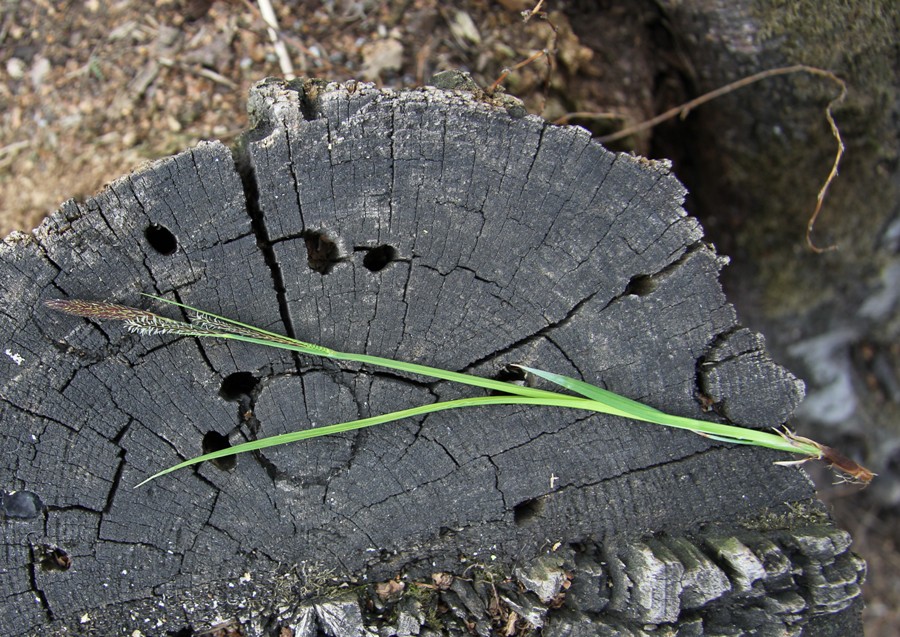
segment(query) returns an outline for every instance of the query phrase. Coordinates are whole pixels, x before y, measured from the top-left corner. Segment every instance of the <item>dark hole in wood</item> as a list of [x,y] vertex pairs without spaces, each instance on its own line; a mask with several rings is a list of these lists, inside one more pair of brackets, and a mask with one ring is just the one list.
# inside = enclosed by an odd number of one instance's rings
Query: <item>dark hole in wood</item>
[[398,254],[397,250],[393,247],[385,244],[369,249],[363,249],[367,252],[363,259],[363,264],[365,268],[372,272],[376,272],[380,271],[397,258]]
[[44,546],[42,551],[43,555],[40,561],[40,566],[43,571],[54,571],[63,572],[69,570],[73,561],[66,551],[58,547]]
[[506,382],[516,382],[524,384],[529,376],[522,368],[509,364],[501,368],[499,372],[495,375],[495,379]]
[[157,224],[151,224],[145,230],[144,234],[150,246],[160,254],[168,256],[176,252],[177,248],[177,240],[173,233],[164,226]]
[[536,498],[523,501],[517,504],[513,508],[514,524],[521,526],[529,523],[537,517],[539,517],[544,507],[544,502],[542,498]]
[[248,397],[260,381],[249,372],[235,372],[225,377],[221,384],[219,394],[224,400],[236,402],[243,398]]
[[652,277],[645,275],[639,275],[632,278],[627,285],[625,289],[625,294],[635,295],[640,297],[645,296],[653,292],[656,288],[657,284]]
[[309,267],[313,270],[323,275],[330,273],[336,263],[340,261],[339,251],[337,245],[328,235],[323,232],[317,231],[306,231],[302,234],[307,250],[307,262]]
[[[499,381],[508,382],[521,386],[533,386],[533,378],[522,369],[512,365],[505,365],[494,375],[494,379]],[[503,392],[496,390],[491,390],[490,395],[509,395],[509,392]]]
[[[215,431],[209,431],[203,436],[202,447],[202,452],[205,454],[230,448],[231,445],[227,437]],[[219,469],[225,471],[233,469],[236,465],[236,457],[232,455],[210,461]]]

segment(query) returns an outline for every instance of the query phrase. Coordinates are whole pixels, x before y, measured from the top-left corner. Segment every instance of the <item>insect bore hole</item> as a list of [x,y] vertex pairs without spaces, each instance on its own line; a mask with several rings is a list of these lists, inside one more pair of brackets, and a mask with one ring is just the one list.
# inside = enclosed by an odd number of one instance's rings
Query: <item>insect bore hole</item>
[[[496,380],[506,382],[525,387],[531,387],[535,385],[534,378],[524,370],[512,364],[504,365],[493,377]],[[490,395],[508,395],[508,392],[503,392],[496,390],[492,390]]]
[[519,526],[525,525],[531,522],[542,513],[544,506],[544,502],[543,498],[535,498],[522,501],[513,507],[513,515],[515,524]]
[[[227,436],[211,430],[204,435],[202,442],[202,453],[206,454],[231,448],[231,445]],[[236,457],[233,455],[216,459],[211,461],[214,466],[219,469],[225,471],[232,470],[236,465]]]
[[307,264],[312,270],[324,275],[329,274],[332,270],[335,264],[341,260],[339,250],[336,242],[325,233],[320,231],[304,231],[302,235],[304,240],[307,252]]
[[363,259],[363,266],[371,272],[378,272],[384,269],[388,264],[397,259],[398,255],[398,251],[392,246],[385,244],[372,248],[357,248],[357,250],[365,251],[366,253]]
[[249,372],[235,372],[225,377],[221,384],[219,394],[224,400],[234,402],[240,401],[242,398],[249,397],[260,381]]
[[73,561],[70,555],[63,549],[55,546],[43,545],[38,552],[40,556],[39,563],[42,570],[64,572],[71,568]]
[[152,248],[157,252],[165,256],[171,255],[175,253],[177,249],[177,240],[174,234],[170,230],[163,226],[158,224],[151,224],[145,230],[144,234],[146,239]]
[[641,297],[651,294],[657,287],[657,283],[651,276],[643,275],[637,275],[632,278],[627,285],[624,292],[626,294]]

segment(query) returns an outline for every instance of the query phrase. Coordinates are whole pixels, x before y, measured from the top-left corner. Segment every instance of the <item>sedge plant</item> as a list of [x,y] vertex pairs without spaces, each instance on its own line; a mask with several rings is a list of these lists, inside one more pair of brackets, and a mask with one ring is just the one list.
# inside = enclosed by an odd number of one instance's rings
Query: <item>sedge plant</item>
[[672,415],[578,379],[523,365],[516,365],[522,370],[572,393],[561,393],[373,355],[344,352],[291,338],[160,297],[145,295],[158,301],[179,307],[188,312],[189,322],[168,318],[149,311],[103,301],[72,300],[50,300],[45,303],[51,309],[91,319],[122,320],[130,331],[145,335],[156,334],[232,340],[289,350],[307,355],[360,363],[440,380],[455,382],[501,393],[436,402],[361,419],[258,439],[194,457],[157,472],[137,485],[141,486],[168,473],[206,461],[270,447],[372,426],[444,410],[495,405],[525,405],[559,407],[596,412],[684,430],[721,442],[758,446],[799,455],[799,459],[776,463],[784,465],[795,465],[814,459],[824,460],[840,473],[845,480],[867,484],[876,475],[831,448],[796,434],[787,429],[766,431]]

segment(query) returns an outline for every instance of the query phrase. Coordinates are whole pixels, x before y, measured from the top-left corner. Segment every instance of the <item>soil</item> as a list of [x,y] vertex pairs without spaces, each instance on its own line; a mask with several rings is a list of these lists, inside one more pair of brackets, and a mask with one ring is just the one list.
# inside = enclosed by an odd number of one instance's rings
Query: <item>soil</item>
[[[84,198],[152,159],[167,156],[209,138],[233,143],[248,126],[244,103],[250,86],[266,76],[285,76],[287,69],[255,2],[247,0],[15,0],[3,3],[0,14],[0,237],[14,230],[29,231],[68,197]],[[647,118],[689,98],[678,76],[678,53],[652,0],[538,2],[547,14],[532,13],[536,0],[466,1],[448,4],[437,0],[395,0],[379,3],[362,0],[271,0],[281,27],[275,38],[284,45],[295,74],[337,80],[360,79],[395,88],[422,86],[436,72],[455,68],[470,72],[479,85],[488,89],[504,74],[503,89],[524,101],[528,110],[552,120],[581,125],[600,135]],[[885,529],[898,528],[890,513],[868,510],[855,491],[827,490],[828,475],[817,480],[832,503],[838,523],[853,533],[856,550],[869,561],[866,626],[868,636],[893,635],[900,620],[900,558],[898,539]],[[653,154],[651,130],[616,149]]]
[[[67,198],[85,198],[148,160],[172,154],[207,138],[233,142],[247,126],[245,100],[250,85],[265,77],[285,75],[256,4],[239,0],[123,0],[118,2],[35,0],[5,3],[0,18],[0,60],[4,74],[0,89],[0,234],[32,228]],[[555,49],[554,56],[542,56],[506,77],[504,89],[524,100],[529,110],[554,119],[572,111],[615,113],[605,118],[571,118],[598,131],[645,118],[655,107],[649,88],[656,73],[648,43],[635,40],[636,26],[657,19],[651,4],[638,11],[611,3],[609,11],[592,13],[589,22],[577,27],[602,34],[583,41],[575,34],[568,14],[558,11],[524,21],[520,12],[534,8],[530,2],[507,0],[499,3],[465,2],[453,7],[431,0],[381,2],[274,2],[282,35],[296,75],[338,80],[361,79],[397,89],[424,85],[433,73],[451,68],[469,71],[481,86],[490,86],[507,69],[543,50]],[[619,52],[616,58],[599,59],[601,47]],[[567,6],[577,16],[578,6]]]

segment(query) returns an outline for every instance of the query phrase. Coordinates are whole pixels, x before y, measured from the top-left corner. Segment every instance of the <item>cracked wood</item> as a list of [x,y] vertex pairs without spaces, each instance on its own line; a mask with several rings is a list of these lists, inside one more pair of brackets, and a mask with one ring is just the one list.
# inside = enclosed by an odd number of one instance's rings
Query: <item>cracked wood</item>
[[[354,577],[388,577],[400,570],[452,569],[460,559],[513,561],[552,542],[568,543],[695,528],[814,498],[802,473],[770,465],[776,454],[756,449],[728,449],[695,436],[595,415],[513,407],[445,413],[239,458],[230,472],[209,465],[168,476],[141,491],[130,487],[157,469],[200,452],[201,440],[210,430],[237,440],[379,413],[457,395],[459,388],[239,344],[166,337],[139,338],[112,326],[41,312],[42,299],[80,296],[141,305],[141,291],[167,296],[217,313],[328,346],[493,375],[509,362],[521,362],[584,378],[673,413],[702,417],[701,389],[760,427],[778,425],[803,394],[797,380],[771,362],[759,340],[725,347],[740,326],[716,279],[723,261],[701,240],[701,228],[681,207],[685,191],[663,163],[607,152],[579,128],[550,126],[535,117],[519,117],[463,94],[430,89],[397,93],[360,85],[291,85],[268,81],[256,87],[250,103],[255,126],[235,156],[220,143],[205,143],[123,178],[83,203],[69,201],[31,235],[13,234],[0,247],[3,350],[0,390],[4,449],[0,469],[3,489],[33,490],[47,507],[31,520],[3,520],[6,567],[0,571],[0,595],[16,626],[73,625],[87,612],[94,627],[144,626],[144,619],[176,628],[221,613],[234,612],[298,563]],[[73,563],[64,573],[43,571],[30,555],[35,542],[65,548]],[[327,275],[309,266],[309,233],[328,236],[337,251]],[[239,398],[220,395],[224,378],[247,372],[257,381]],[[375,272],[363,263],[368,249],[390,246],[389,262]],[[170,232],[175,249],[157,250],[147,234]],[[754,392],[773,400],[746,402]]]

